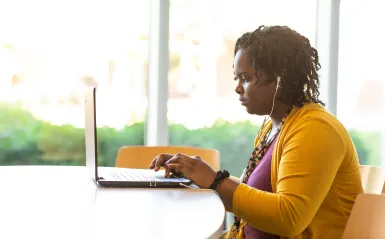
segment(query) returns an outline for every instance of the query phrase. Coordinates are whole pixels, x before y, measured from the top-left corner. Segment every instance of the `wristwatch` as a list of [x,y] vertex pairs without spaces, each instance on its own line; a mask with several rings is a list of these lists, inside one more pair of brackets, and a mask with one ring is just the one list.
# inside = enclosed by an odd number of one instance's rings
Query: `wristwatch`
[[210,186],[209,189],[216,190],[217,185],[226,178],[228,178],[230,175],[228,171],[226,170],[219,170],[221,171],[217,171],[216,176],[213,182]]

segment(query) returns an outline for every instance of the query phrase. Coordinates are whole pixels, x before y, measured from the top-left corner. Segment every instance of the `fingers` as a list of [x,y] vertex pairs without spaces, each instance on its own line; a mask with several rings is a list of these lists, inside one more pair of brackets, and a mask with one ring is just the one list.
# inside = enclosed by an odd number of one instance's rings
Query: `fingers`
[[183,173],[184,165],[180,163],[167,163],[167,169],[165,173],[165,177],[169,176],[169,175],[172,170],[176,170],[178,172]]
[[164,166],[166,170],[165,175],[166,176],[168,176],[170,173],[172,169],[168,166],[170,163],[173,164],[177,163],[181,163],[182,159],[180,155],[181,154],[175,154],[177,155],[173,155],[170,159],[165,162]]
[[150,169],[155,169],[153,170],[158,171],[162,165],[163,166],[164,166],[166,161],[167,161],[174,156],[171,154],[161,154],[156,157],[156,158],[152,160],[151,164],[149,166]]
[[170,163],[181,163],[181,161],[183,161],[185,159],[182,154],[178,154],[180,153],[177,154],[173,156],[168,160],[167,160],[166,164],[168,165]]
[[166,170],[165,174],[167,177],[170,173],[172,169],[180,170],[177,168],[173,168],[168,166],[171,165],[178,165],[178,168],[191,165],[190,166],[194,165],[194,164],[196,160],[201,160],[199,156],[194,156],[190,157],[187,155],[180,153],[174,155],[170,154],[161,154],[156,157],[151,163],[150,166],[149,164],[150,169],[155,169],[153,170],[157,171],[163,166]]

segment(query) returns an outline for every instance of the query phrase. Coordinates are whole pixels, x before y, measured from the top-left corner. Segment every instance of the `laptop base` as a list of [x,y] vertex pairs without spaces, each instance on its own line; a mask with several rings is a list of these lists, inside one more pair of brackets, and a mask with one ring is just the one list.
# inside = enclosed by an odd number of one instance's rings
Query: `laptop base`
[[[156,181],[150,182],[139,182],[119,181],[110,181],[98,180],[97,183],[98,185],[103,187],[118,188],[186,188],[180,183],[170,182],[154,182]],[[183,182],[182,184],[187,185],[187,186],[192,184],[191,180],[186,182]]]

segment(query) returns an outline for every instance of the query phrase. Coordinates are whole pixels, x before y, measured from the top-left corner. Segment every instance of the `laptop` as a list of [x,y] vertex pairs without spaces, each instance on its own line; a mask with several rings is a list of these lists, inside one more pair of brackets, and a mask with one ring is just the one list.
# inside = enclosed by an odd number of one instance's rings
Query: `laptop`
[[86,167],[89,175],[98,185],[106,187],[179,187],[183,187],[183,184],[188,185],[193,184],[191,180],[185,178],[169,177],[164,177],[164,170],[159,170],[158,172],[148,169],[130,169],[126,168],[104,167],[98,168],[97,126],[96,123],[96,87],[89,87],[85,93],[85,102],[84,106],[85,110],[85,129],[86,163]]

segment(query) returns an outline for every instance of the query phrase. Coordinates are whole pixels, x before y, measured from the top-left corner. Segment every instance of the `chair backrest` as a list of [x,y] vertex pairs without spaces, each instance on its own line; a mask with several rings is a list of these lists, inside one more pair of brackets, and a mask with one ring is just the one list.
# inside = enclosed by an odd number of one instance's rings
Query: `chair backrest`
[[116,160],[116,167],[125,168],[129,168],[148,169],[149,165],[154,158],[160,154],[165,153],[174,154],[181,153],[192,156],[199,156],[213,168],[218,171],[220,167],[220,156],[219,151],[212,149],[190,147],[174,146],[125,146],[120,148]]
[[365,193],[377,194],[381,194],[383,190],[384,185],[385,181],[385,168],[372,166],[361,165],[360,167],[362,183],[363,187]]
[[357,196],[357,197],[347,224],[342,239],[374,239],[385,238],[385,195],[381,194],[380,195],[372,194],[361,194]]

